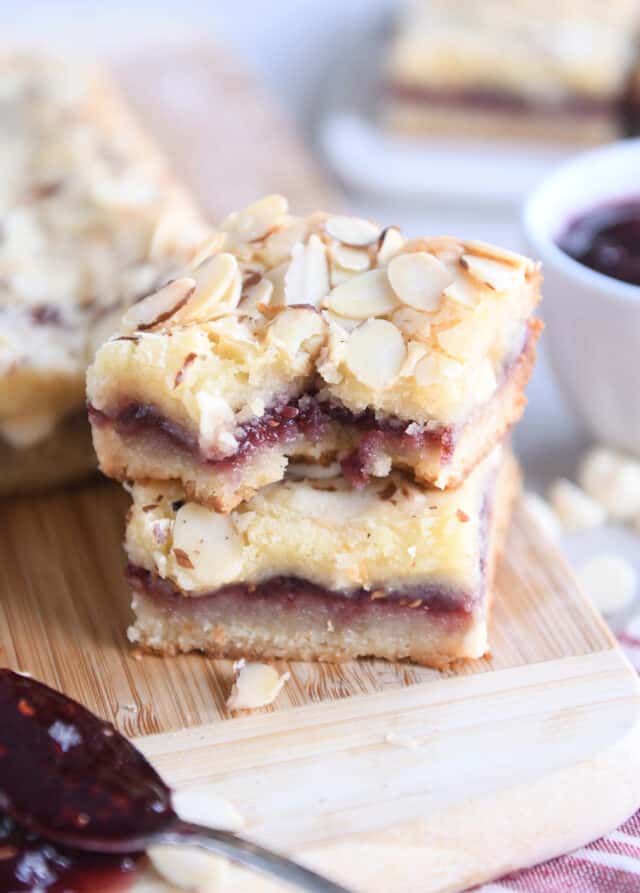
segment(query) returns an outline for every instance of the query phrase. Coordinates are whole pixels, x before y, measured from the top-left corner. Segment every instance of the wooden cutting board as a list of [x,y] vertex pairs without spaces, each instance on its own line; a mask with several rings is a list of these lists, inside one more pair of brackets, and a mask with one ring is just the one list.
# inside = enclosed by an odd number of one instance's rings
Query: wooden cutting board
[[[293,675],[274,706],[231,719],[224,708],[232,677],[231,663],[190,656],[165,660],[136,653],[127,643],[125,629],[130,620],[129,595],[123,583],[121,539],[128,498],[118,486],[99,481],[73,490],[0,502],[0,662],[31,674],[77,698],[132,737],[173,785],[211,784],[245,816],[247,835],[292,853],[363,893],[454,891],[584,844],[622,821],[640,805],[640,693],[637,680],[604,624],[582,596],[560,556],[521,510],[516,513],[499,573],[490,658],[468,663],[449,673],[372,661],[338,665],[278,664]],[[330,189],[264,96],[226,61],[206,47],[178,51],[164,47],[117,67],[130,96],[214,217],[271,190],[289,194],[294,209],[307,210],[333,201]],[[229,890],[268,890],[276,887],[235,873]]]

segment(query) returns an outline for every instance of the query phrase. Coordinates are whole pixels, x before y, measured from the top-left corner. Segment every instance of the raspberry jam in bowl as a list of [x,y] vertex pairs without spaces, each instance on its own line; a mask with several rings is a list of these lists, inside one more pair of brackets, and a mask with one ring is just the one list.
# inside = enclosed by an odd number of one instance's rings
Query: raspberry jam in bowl
[[640,197],[599,205],[582,213],[570,222],[558,240],[558,246],[572,258],[591,269],[621,281],[640,286]]
[[590,151],[567,162],[540,183],[528,197],[523,210],[523,225],[530,253],[542,262],[544,306],[547,328],[545,337],[555,374],[568,399],[568,408],[579,417],[594,438],[617,449],[640,455],[640,395],[638,361],[640,354],[640,139],[630,139]]

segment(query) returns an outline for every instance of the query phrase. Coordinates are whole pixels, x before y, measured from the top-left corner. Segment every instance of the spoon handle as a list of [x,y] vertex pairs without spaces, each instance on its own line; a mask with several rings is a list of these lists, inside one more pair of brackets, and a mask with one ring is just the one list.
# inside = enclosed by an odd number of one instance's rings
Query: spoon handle
[[154,842],[179,845],[187,843],[226,857],[235,862],[254,870],[279,879],[290,885],[311,893],[351,893],[347,889],[292,861],[287,858],[244,839],[228,831],[214,829],[180,820],[155,836]]

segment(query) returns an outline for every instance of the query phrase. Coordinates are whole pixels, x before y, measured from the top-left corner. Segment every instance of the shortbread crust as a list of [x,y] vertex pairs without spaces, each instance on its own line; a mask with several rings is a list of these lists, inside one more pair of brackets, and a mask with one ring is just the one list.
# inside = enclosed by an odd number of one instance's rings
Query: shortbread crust
[[361,491],[349,490],[343,479],[287,480],[271,485],[237,511],[225,516],[180,499],[177,485],[133,486],[134,501],[127,528],[128,577],[134,591],[136,622],[129,633],[133,641],[164,654],[200,649],[212,655],[336,660],[370,655],[393,659],[407,658],[436,667],[461,657],[480,657],[487,649],[487,622],[495,558],[517,486],[518,473],[511,455],[501,462],[499,448],[472,473],[460,490],[441,493],[420,488],[398,473]]
[[442,487],[458,483],[520,415],[540,324],[530,316],[539,298],[539,269],[530,259],[481,243],[438,238],[405,241],[396,228],[383,229],[370,221],[316,214],[304,221],[289,215],[283,198],[272,196],[229,218],[177,281],[135,308],[135,315],[124,320],[123,331],[101,347],[87,380],[95,447],[104,473],[120,479],[178,479],[190,496],[226,512],[263,486],[282,477],[289,456],[329,462],[348,459],[370,433],[385,432],[385,445],[364,475],[385,476],[392,467],[408,467],[420,480]]

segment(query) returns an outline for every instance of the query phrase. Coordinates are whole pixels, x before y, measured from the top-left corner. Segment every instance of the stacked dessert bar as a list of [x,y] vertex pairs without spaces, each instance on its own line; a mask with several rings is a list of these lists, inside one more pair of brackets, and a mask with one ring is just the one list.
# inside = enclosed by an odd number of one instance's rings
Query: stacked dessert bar
[[110,82],[102,74],[84,66],[37,55],[15,55],[0,60],[0,157],[2,161],[0,270],[0,492],[40,487],[85,474],[96,465],[85,410],[85,374],[97,344],[116,327],[125,306],[162,284],[189,256],[181,242],[202,239],[207,231],[196,209],[174,180],[164,160],[142,132]]
[[390,46],[385,67],[385,118],[392,127],[403,131],[458,137],[488,137],[596,143],[614,139],[630,128],[637,129],[640,104],[631,76],[637,60],[637,43],[640,15],[636,0],[580,0],[483,0],[405,0]]
[[370,655],[437,666],[485,653],[495,558],[517,486],[517,467],[503,442],[521,413],[540,326],[532,315],[539,298],[540,271],[531,260],[483,243],[437,237],[406,241],[396,227],[384,228],[365,220],[317,213],[303,220],[289,214],[285,199],[272,195],[223,221],[178,278],[127,311],[119,333],[101,347],[88,374],[88,398],[95,445],[103,472],[128,484],[133,500],[127,523],[126,544],[136,620],[129,637],[148,649],[171,654],[196,649],[212,655],[333,660]]

